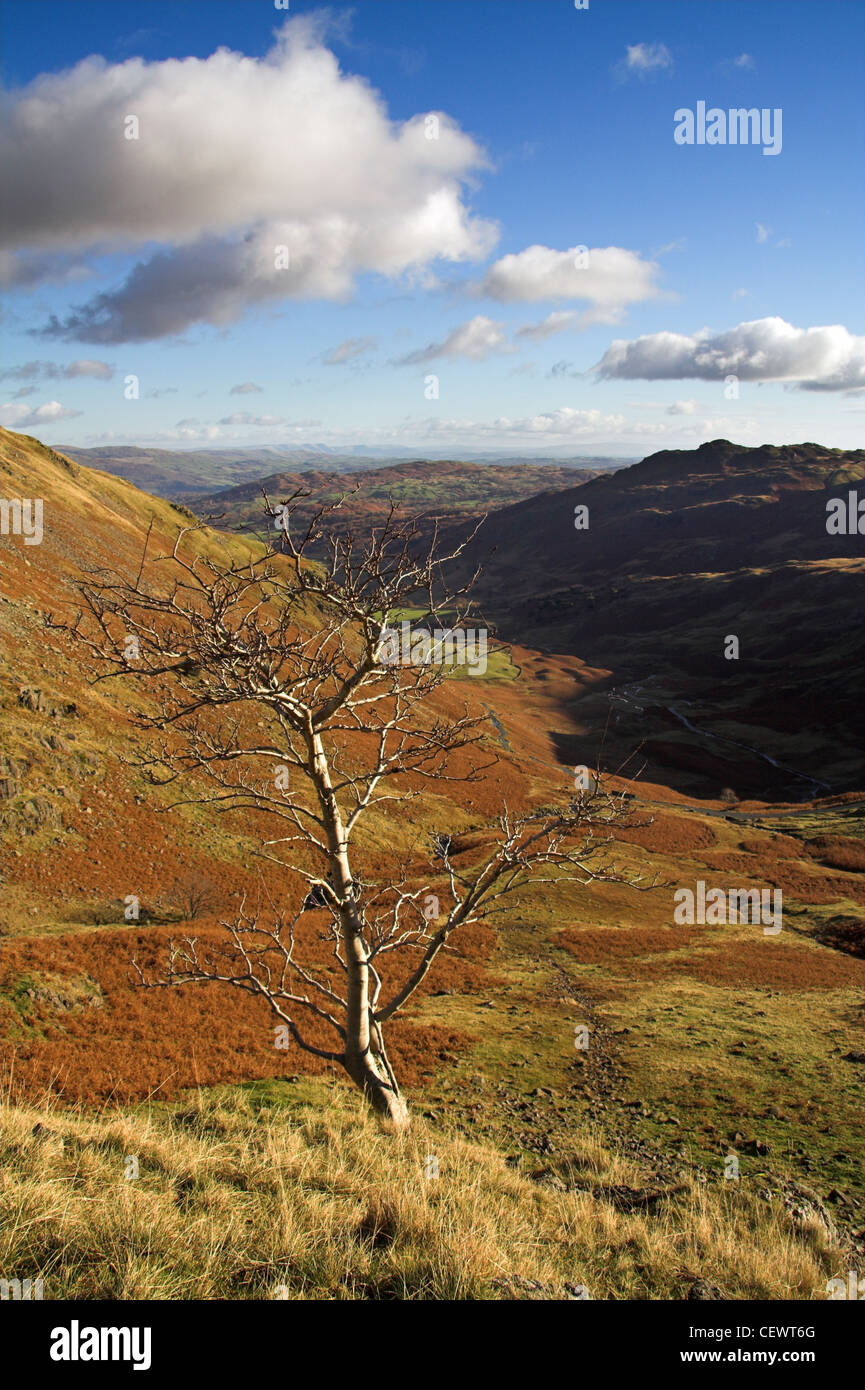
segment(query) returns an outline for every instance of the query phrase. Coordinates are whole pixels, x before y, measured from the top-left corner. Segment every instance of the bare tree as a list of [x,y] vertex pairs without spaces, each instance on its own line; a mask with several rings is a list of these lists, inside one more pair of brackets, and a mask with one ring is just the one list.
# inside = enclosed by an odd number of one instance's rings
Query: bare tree
[[215,911],[218,901],[218,894],[213,884],[202,874],[191,872],[185,875],[177,882],[176,891],[178,907],[184,919],[192,921],[210,912]]
[[[217,561],[195,534],[203,523],[181,529],[170,554],[151,556],[149,531],[136,576],[94,570],[80,585],[83,605],[74,622],[51,623],[73,635],[104,669],[96,678],[140,679],[153,688],[156,712],[136,716],[150,737],[142,764],[158,784],[176,783],[183,794],[173,805],[207,802],[219,810],[249,809],[275,819],[280,831],[261,845],[264,857],[290,871],[284,901],[271,912],[242,905],[218,949],[191,938],[173,942],[165,975],[141,982],[153,988],[220,981],[261,997],[301,1049],[342,1066],[376,1111],[399,1129],[409,1126],[408,1109],[385,1046],[385,1026],[407,1004],[457,930],[487,917],[531,881],[567,876],[579,883],[624,879],[605,854],[615,825],[628,817],[622,798],[595,789],[564,798],[561,806],[516,814],[504,807],[477,862],[467,864],[446,835],[429,847],[424,872],[403,863],[385,875],[358,830],[374,809],[391,802],[394,814],[435,782],[480,779],[499,759],[481,746],[489,720],[464,708],[457,719],[438,713],[432,695],[448,673],[441,642],[407,663],[393,658],[389,622],[409,605],[456,631],[469,620],[472,577],[453,589],[446,573],[476,532],[445,554],[436,535],[421,544],[417,519],[400,520],[395,508],[362,545],[350,534],[328,538],[326,564],[308,560],[309,546],[326,536],[324,506],[296,538],[290,522],[303,491],[277,506],[264,507],[280,536],[243,564]],[[305,912],[310,900],[321,905],[328,923],[313,951]]]

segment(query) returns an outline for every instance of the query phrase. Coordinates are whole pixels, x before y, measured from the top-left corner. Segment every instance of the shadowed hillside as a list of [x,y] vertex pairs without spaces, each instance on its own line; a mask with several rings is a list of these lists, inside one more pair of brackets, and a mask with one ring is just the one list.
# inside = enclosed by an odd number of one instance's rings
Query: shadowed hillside
[[[743,795],[791,796],[860,786],[864,744],[860,709],[865,637],[852,615],[865,607],[865,534],[828,534],[827,501],[846,497],[865,477],[865,451],[831,450],[815,445],[747,448],[715,440],[693,451],[665,451],[573,491],[529,499],[491,515],[468,553],[466,566],[488,556],[477,592],[504,636],[610,668],[617,691],[610,733],[612,757],[641,741],[652,772],[694,792],[716,794],[726,785]],[[726,657],[729,636],[738,638],[739,658]]]

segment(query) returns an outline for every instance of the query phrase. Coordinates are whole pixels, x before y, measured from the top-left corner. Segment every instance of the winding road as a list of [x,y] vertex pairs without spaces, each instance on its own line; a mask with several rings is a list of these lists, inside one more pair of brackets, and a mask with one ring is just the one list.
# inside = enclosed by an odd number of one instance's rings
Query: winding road
[[[697,727],[673,705],[662,706],[679,722],[698,737],[714,741],[746,752],[770,765],[775,769],[805,784],[805,788],[799,799],[805,802],[832,791],[831,786],[827,783],[782,764],[769,755],[754,747],[730,738]],[[642,681],[615,688],[610,693],[611,701],[642,713],[646,706],[637,698],[657,676],[651,676]]]

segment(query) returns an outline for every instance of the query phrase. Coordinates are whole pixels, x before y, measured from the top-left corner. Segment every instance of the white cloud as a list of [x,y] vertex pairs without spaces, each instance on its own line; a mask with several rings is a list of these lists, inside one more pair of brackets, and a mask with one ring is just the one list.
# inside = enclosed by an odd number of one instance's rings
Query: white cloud
[[375,349],[377,345],[372,337],[348,338],[324,355],[323,360],[326,365],[337,365],[354,360]]
[[235,412],[230,415],[219,420],[219,425],[226,426],[249,425],[259,427],[275,426],[284,423],[283,417],[269,415],[255,416],[247,412]]
[[765,243],[768,239],[772,232],[771,228],[759,222],[755,223],[756,229],[756,239],[758,243]]
[[199,426],[195,424],[180,424],[176,428],[175,433],[167,432],[165,438],[175,438],[187,441],[201,440],[212,441],[220,437],[221,432],[218,426],[212,425]]
[[865,387],[865,337],[853,337],[843,325],[799,329],[776,316],[741,324],[718,335],[705,329],[692,337],[665,331],[631,340],[614,340],[596,369],[602,378],[661,380],[680,380],[684,379],[723,380],[726,375],[735,375],[744,381],[796,381],[803,389],[819,391],[850,390]]
[[426,348],[417,350],[400,359],[399,365],[410,365],[426,363],[440,357],[464,358],[474,361],[482,361],[494,353],[515,351],[507,344],[504,324],[482,315],[478,315],[454,329],[442,342],[429,344]]
[[[148,63],[138,57],[114,66],[94,56],[65,71],[42,75],[7,99],[0,148],[5,174],[0,249],[84,254],[149,246],[145,256],[119,288],[97,295],[63,321],[51,318],[47,333],[88,342],[137,341],[178,333],[194,322],[229,323],[252,304],[289,298],[345,298],[359,273],[428,275],[437,258],[458,263],[488,256],[498,234],[493,223],[474,217],[463,201],[463,182],[487,162],[481,149],[445,112],[436,113],[438,138],[428,139],[423,113],[402,122],[391,122],[382,99],[364,79],[344,74],[321,38],[321,21],[306,17],[287,21],[270,52],[259,60],[222,48],[209,57]],[[133,113],[139,121],[139,139],[124,139],[124,120]],[[289,267],[278,269],[279,251],[287,246]]]
[[573,311],[554,311],[539,323],[523,325],[516,333],[516,337],[524,337],[531,340],[540,341],[557,334],[573,326],[579,316]]
[[10,403],[0,406],[0,423],[11,429],[18,430],[33,427],[37,427],[80,416],[82,412],[65,407],[57,401],[49,401],[33,409],[27,406]]
[[655,437],[669,434],[669,428],[661,423],[631,422],[623,414],[606,414],[596,409],[585,410],[566,406],[555,410],[521,418],[502,417],[486,422],[450,420],[431,420],[423,422],[428,437],[439,436],[482,440],[486,437],[506,439],[522,438],[538,445],[543,438],[544,445],[576,439],[629,438]]
[[602,429],[608,432],[620,432],[628,423],[623,415],[604,415],[600,410],[582,410],[569,407],[564,407],[554,411],[537,414],[523,419],[513,420],[504,419],[496,423],[507,424],[510,431],[534,434],[552,434],[557,436],[584,435]]
[[651,250],[652,257],[662,256],[673,252],[684,251],[687,247],[687,238],[681,237]]
[[696,400],[690,399],[674,401],[667,409],[666,413],[673,416],[684,415],[692,415],[698,410],[698,404]]
[[78,359],[64,365],[42,360],[28,362],[0,373],[0,379],[31,380],[49,380],[87,378],[110,380],[114,374],[114,368],[103,361],[87,359]]
[[[682,426],[676,432],[682,440],[682,447],[693,447],[698,443],[719,439],[724,439],[743,444],[757,445],[766,441],[766,420],[736,415],[706,416]],[[780,442],[793,442],[801,438],[801,432],[786,426],[782,427],[785,438]]]
[[261,393],[263,389],[257,384],[251,381],[247,381],[232,386],[229,393],[231,395],[240,395],[256,393]]
[[114,374],[114,369],[108,364],[102,361],[89,359],[79,359],[67,365],[62,372],[63,377],[68,378],[84,377],[102,380],[110,380]]
[[626,46],[626,55],[619,68],[627,74],[635,74],[642,77],[661,71],[672,71],[673,65],[672,55],[666,45],[660,42],[653,43],[639,43]]
[[748,70],[753,70],[756,66],[754,59],[749,53],[743,52],[733,60],[733,66],[739,69]]
[[[519,253],[503,256],[488,269],[478,291],[500,302],[528,302],[572,300],[584,301],[593,305],[598,314],[605,312],[611,316],[605,320],[594,317],[593,321],[615,321],[628,304],[651,299],[659,293],[654,281],[659,268],[656,263],[643,260],[636,252],[616,247],[590,249],[575,246],[563,252],[536,244]],[[558,327],[534,326],[526,325],[527,336],[547,336],[549,332],[561,331]]]

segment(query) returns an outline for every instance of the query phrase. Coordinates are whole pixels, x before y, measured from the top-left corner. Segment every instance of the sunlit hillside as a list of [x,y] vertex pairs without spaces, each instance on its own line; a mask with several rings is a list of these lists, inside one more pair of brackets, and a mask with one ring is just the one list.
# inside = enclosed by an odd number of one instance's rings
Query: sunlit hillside
[[[460,935],[395,1028],[392,1048],[417,1124],[408,1140],[378,1134],[340,1075],[295,1048],[277,1052],[265,1007],[226,987],[140,990],[130,962],[157,971],[177,933],[215,940],[244,892],[267,909],[295,887],[258,856],[262,822],[198,806],[169,810],[170,793],[151,785],[133,763],[141,738],[130,717],[147,697],[128,680],[93,683],[79,652],[43,620],[74,609],[76,576],[93,564],[136,571],[149,527],[148,575],[191,517],[115,478],[77,466],[29,437],[3,432],[3,494],[44,498],[43,544],[3,537],[3,828],[6,841],[2,1011],[7,1112],[7,1249],[20,1276],[44,1277],[49,1297],[271,1296],[284,1285],[290,1297],[583,1297],[685,1298],[696,1283],[732,1297],[819,1298],[826,1279],[865,1249],[858,1129],[865,1086],[861,1048],[864,880],[862,800],[850,792],[803,803],[694,797],[639,776],[640,756],[610,765],[604,731],[616,678],[608,668],[514,644],[506,651],[509,677],[450,679],[434,695],[440,713],[468,707],[489,717],[481,750],[498,761],[477,783],[441,784],[391,816],[380,810],[363,847],[368,872],[401,859],[411,885],[436,887],[435,835],[451,836],[457,863],[473,863],[500,808],[543,804],[571,786],[575,764],[607,764],[613,787],[633,797],[634,824],[610,850],[624,870],[660,880],[650,893],[615,884],[550,884],[524,894],[503,914]],[[675,925],[673,891],[701,880],[782,890],[785,929],[769,937],[756,925]],[[205,529],[187,539],[205,554],[252,554],[258,542]],[[141,1179],[126,1181],[121,1160],[139,1154]],[[312,950],[323,914],[310,910],[306,932]],[[123,916],[128,893],[143,904],[138,922]],[[423,1175],[428,1154],[439,1157],[438,1186]],[[176,1211],[187,1214],[183,1251],[176,1246]],[[739,1179],[724,1177],[730,1154],[737,1156]]]

